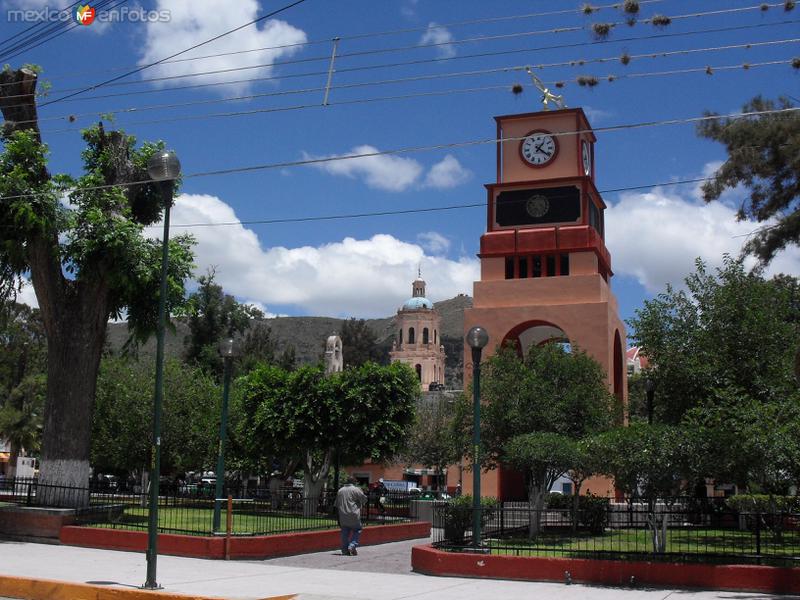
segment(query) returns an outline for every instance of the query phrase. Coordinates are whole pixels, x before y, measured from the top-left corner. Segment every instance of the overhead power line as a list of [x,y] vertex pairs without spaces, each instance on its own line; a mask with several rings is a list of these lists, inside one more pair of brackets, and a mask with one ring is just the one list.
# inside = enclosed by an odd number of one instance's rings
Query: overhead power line
[[[761,23],[738,26],[640,36],[635,36],[525,48],[414,60],[384,64],[335,69],[337,74],[374,69],[391,68],[478,58],[547,50],[579,47],[667,38],[769,27],[798,23],[798,20],[785,20],[769,23]],[[60,89],[49,93],[69,93],[57,101],[64,100],[76,95],[70,92],[79,92],[90,91],[102,86],[109,87],[128,86],[169,81],[274,67],[315,62],[330,61],[330,55],[309,58],[291,59],[234,67],[140,79],[135,81],[116,81],[148,67],[143,67],[94,86]],[[400,50],[419,49],[427,46],[404,46],[404,47],[338,54],[337,60],[352,57],[360,57]],[[216,82],[196,85],[192,87],[202,87],[288,78],[292,75],[284,75],[224,82]],[[147,93],[189,88],[176,86],[158,90],[148,90]],[[537,32],[525,32],[516,34],[507,34],[501,37],[516,37],[530,35]],[[326,75],[327,70],[294,76],[312,76]],[[496,36],[488,36],[484,38],[473,38],[473,40],[490,39]],[[41,108],[55,101],[40,104]]]
[[[201,222],[171,225],[171,228],[198,228],[245,225],[260,225],[298,223],[307,222],[341,220],[385,216],[393,216],[458,210],[472,208],[486,208],[486,200],[482,202],[432,207],[380,211],[329,215],[312,215],[301,217],[291,217],[267,219],[243,220],[220,222]],[[680,185],[703,182],[712,179],[711,177],[677,180],[602,190],[598,190],[601,194]],[[148,229],[161,229],[163,225],[153,225],[144,227]]]
[[[406,100],[420,98],[503,90],[508,90],[508,84],[502,84],[477,87],[459,88],[383,96],[342,100],[323,104],[319,102],[224,112],[177,116],[126,122],[127,126],[149,125],[223,118],[245,117],[266,114],[325,108],[332,106],[340,106],[366,104],[378,102]],[[602,77],[579,76],[569,80],[580,85],[596,85],[601,81],[611,82],[620,79],[675,75],[693,73],[721,72],[744,69],[751,69],[782,64],[792,64],[792,58],[780,61],[769,61],[761,63],[750,63],[710,67],[706,66],[696,68],[648,73],[609,75]],[[58,129],[43,129],[42,133],[57,134],[80,131],[84,127],[69,127]],[[551,85],[563,85],[564,81],[547,82]],[[176,104],[173,108],[179,108],[181,104]]]
[[[54,24],[49,25],[45,30],[36,35],[31,36],[13,47],[6,50],[0,51],[0,60],[8,61],[16,57],[55,39],[71,31],[77,27],[82,27],[76,21],[66,22],[59,21]],[[127,2],[127,0],[118,0],[116,4],[112,4],[113,0],[102,0],[93,7],[98,11],[105,8],[110,11]]]
[[[581,12],[580,7],[571,9],[519,14],[460,21],[441,24],[433,24],[423,27],[367,32],[359,34],[341,35],[332,36],[328,38],[295,43],[270,46],[251,49],[164,61],[165,64],[207,59],[230,55],[261,51],[285,49],[294,47],[330,44],[331,38],[335,37],[342,41],[365,39],[376,37],[454,28],[471,25],[523,20],[533,18],[570,14],[575,15]],[[70,78],[81,76],[117,72],[135,67],[139,65],[129,65],[110,69],[86,71],[61,75],[49,76],[50,80]],[[619,3],[593,6],[593,11],[598,12],[603,9],[619,9]],[[641,0],[640,4],[656,4],[665,0]],[[8,39],[12,39],[25,32],[21,32]],[[69,10],[73,5],[61,10]]]
[[281,13],[306,1],[304,0],[295,0],[295,1],[282,7],[230,30],[224,32],[197,44],[166,57],[131,70],[121,75],[117,76],[105,81],[82,89],[59,98],[39,104],[42,107],[53,104],[71,97],[96,89],[114,82],[162,63],[165,61],[176,57],[208,44]]
[[[337,85],[274,91],[221,98],[216,98],[140,106],[109,108],[99,111],[48,116],[39,118],[38,122],[61,120],[73,121],[85,117],[95,117],[108,114],[121,115],[156,110],[172,109],[239,101],[321,92],[327,90],[334,91],[453,78],[481,76],[515,72],[524,72],[529,65],[511,65],[497,68],[434,74]],[[628,58],[659,58],[675,55],[687,55],[702,52],[710,52],[794,43],[800,43],[800,37],[784,40],[779,40],[696,49],[677,50],[672,52],[633,55]],[[609,75],[604,78],[620,79],[694,73],[708,70],[721,71],[742,68],[742,64],[734,65],[710,66],[644,73],[624,73],[616,75]],[[619,62],[619,57],[614,57],[536,65],[531,68],[540,69],[567,66],[573,67],[612,62]],[[775,61],[767,61],[749,64],[750,68],[776,64],[787,64],[791,59]]]
[[[379,156],[399,155],[518,141],[522,140],[525,136],[501,138],[494,138],[408,147],[389,150],[350,154],[244,166],[185,174],[181,176],[181,180],[203,177],[208,177],[303,166],[308,166],[348,160],[353,160]],[[789,114],[800,111],[800,107],[787,108],[716,115],[648,121],[552,133],[554,137],[570,136],[586,133],[606,133],[654,127],[696,123],[724,119],[735,120],[770,115]],[[132,186],[153,183],[150,178],[121,184],[106,184],[82,187],[81,191],[88,191]],[[42,193],[28,193],[0,197],[0,200],[11,200],[38,196]]]

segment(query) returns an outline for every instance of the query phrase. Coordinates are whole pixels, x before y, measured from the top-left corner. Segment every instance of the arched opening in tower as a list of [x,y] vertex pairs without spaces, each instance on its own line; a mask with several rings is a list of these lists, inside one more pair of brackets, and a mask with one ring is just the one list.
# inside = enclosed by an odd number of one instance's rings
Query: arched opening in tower
[[550,343],[560,344],[565,351],[570,352],[571,348],[570,340],[565,332],[558,325],[544,321],[529,321],[515,326],[512,330],[507,333],[503,339],[503,346],[510,344],[514,346],[520,357],[526,357],[528,350],[531,346],[539,346]]

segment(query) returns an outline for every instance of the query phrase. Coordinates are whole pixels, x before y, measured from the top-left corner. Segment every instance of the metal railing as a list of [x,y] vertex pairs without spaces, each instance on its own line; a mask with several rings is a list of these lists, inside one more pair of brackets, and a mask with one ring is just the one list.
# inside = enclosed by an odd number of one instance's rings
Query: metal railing
[[575,512],[564,508],[533,510],[523,503],[506,503],[493,509],[483,509],[481,539],[477,545],[472,538],[472,508],[448,504],[434,507],[433,546],[452,551],[475,550],[501,555],[685,562],[758,564],[800,567],[800,513],[736,512],[719,503],[671,500],[651,504],[635,502],[612,502]]
[[[0,501],[19,505],[74,508],[76,512],[76,524],[115,529],[147,530],[149,513],[147,492],[120,491],[103,482],[83,488],[42,484],[35,479],[8,479],[0,481]],[[287,487],[269,489],[254,487],[225,486],[221,504],[223,513],[227,510],[227,497],[232,497],[232,535],[265,535],[336,528],[338,523],[334,508],[335,490],[323,490],[317,497],[305,498],[302,489]],[[158,523],[160,532],[194,535],[224,534],[226,527],[216,533],[213,528],[214,485],[193,484],[170,485],[160,486]],[[364,524],[407,522],[412,519],[411,505],[415,495],[386,491],[380,495],[368,494],[368,501],[362,508],[362,520]]]

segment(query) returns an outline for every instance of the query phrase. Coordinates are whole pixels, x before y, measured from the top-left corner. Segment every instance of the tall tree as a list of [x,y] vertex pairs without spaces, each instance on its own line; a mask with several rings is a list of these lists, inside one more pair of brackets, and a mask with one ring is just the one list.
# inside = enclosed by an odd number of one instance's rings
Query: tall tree
[[186,311],[188,315],[189,335],[185,340],[186,348],[185,359],[216,375],[221,375],[223,368],[223,360],[219,353],[219,344],[225,339],[240,335],[248,328],[252,319],[263,317],[261,311],[253,307],[239,303],[232,295],[225,294],[223,288],[215,282],[215,272],[212,268],[207,274],[198,278],[198,289],[189,296]]
[[423,397],[417,405],[415,421],[408,434],[408,446],[404,454],[405,460],[410,464],[419,464],[427,468],[435,468],[440,477],[445,473],[448,466],[455,463],[461,458],[461,454],[457,451],[458,443],[451,439],[453,429],[454,411],[454,400],[438,395],[431,399]]
[[[484,403],[481,417],[482,463],[484,468],[494,468],[501,464],[512,464],[526,472],[529,500],[532,508],[540,511],[551,483],[568,469],[576,454],[575,443],[588,435],[607,429],[621,418],[621,407],[608,390],[603,370],[590,356],[576,349],[567,353],[560,345],[548,344],[542,346],[531,346],[523,360],[513,347],[507,346],[488,359],[482,379],[481,396]],[[460,421],[466,438],[471,428],[468,419]],[[470,414],[462,404],[460,415]]]
[[359,366],[369,361],[381,364],[386,362],[386,351],[378,345],[376,333],[369,327],[364,319],[351,318],[343,321],[341,333],[343,358],[345,367]]
[[793,106],[788,98],[782,97],[775,101],[756,96],[743,107],[743,112],[786,110],[781,112],[734,119],[720,119],[701,122],[698,126],[698,135],[725,144],[728,157],[711,180],[702,186],[705,201],[717,200],[726,189],[742,185],[750,189],[749,198],[742,203],[737,215],[739,220],[754,219],[760,223],[775,220],[773,224],[761,228],[747,244],[746,250],[754,254],[764,263],[769,262],[777,252],[788,244],[800,244],[800,111],[789,111]]
[[718,389],[734,388],[743,395],[764,403],[788,397],[794,391],[793,363],[800,331],[800,311],[796,297],[797,283],[786,277],[769,281],[757,273],[746,272],[742,261],[726,257],[722,267],[711,273],[702,261],[697,260],[695,272],[686,278],[686,291],[669,288],[654,299],[646,301],[630,321],[634,343],[639,344],[653,367],[648,375],[656,382],[654,410],[657,421],[678,424],[687,410],[715,400]]
[[[159,287],[161,242],[144,236],[144,227],[159,222],[163,205],[162,186],[150,182],[145,165],[152,154],[163,148],[163,144],[145,144],[137,149],[133,138],[120,131],[105,131],[102,124],[84,131],[83,175],[76,178],[65,175],[52,177],[47,169],[48,148],[41,142],[35,100],[37,77],[33,71],[4,69],[0,74],[0,106],[5,120],[0,158],[0,220],[5,226],[0,229],[0,271],[5,277],[31,275],[48,341],[47,386],[40,478],[42,483],[84,487],[89,480],[90,422],[98,369],[109,318],[127,314],[128,324],[139,336],[155,327]],[[184,236],[170,242],[170,277],[168,311],[184,301],[183,280],[189,275],[191,263],[191,239]]]

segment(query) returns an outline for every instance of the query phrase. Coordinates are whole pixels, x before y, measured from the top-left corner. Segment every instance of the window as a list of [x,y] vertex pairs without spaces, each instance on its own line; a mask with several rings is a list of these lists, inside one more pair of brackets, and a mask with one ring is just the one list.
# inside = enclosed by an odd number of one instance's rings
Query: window
[[428,344],[429,342],[429,330],[427,327],[423,329],[422,338],[422,343],[424,344]]
[[564,276],[569,275],[569,254],[560,254],[560,270],[559,275]]
[[566,483],[562,483],[562,491],[564,495],[572,495],[572,483],[570,482],[568,483],[564,482]]
[[505,262],[505,279],[514,279],[514,257],[506,257]]
[[408,343],[410,344],[414,344],[415,342],[415,331],[413,327],[409,327],[408,339]]
[[528,259],[525,257],[521,257],[519,260],[519,278],[528,278]]
[[593,200],[590,197],[588,201],[589,211],[589,224],[599,233],[601,237],[604,237],[603,224],[603,217],[602,213],[595,204]]
[[438,344],[437,337],[437,330],[434,330],[434,345]]
[[556,275],[556,261],[554,255],[548,255],[546,258],[546,274],[548,277]]
[[416,364],[415,367],[416,372],[419,380],[421,381],[422,377],[422,367],[420,364]]
[[403,340],[403,332],[401,328],[399,331],[399,338],[398,345],[401,346],[402,346]]
[[534,256],[532,259],[532,266],[531,273],[534,278],[542,276],[542,256]]

